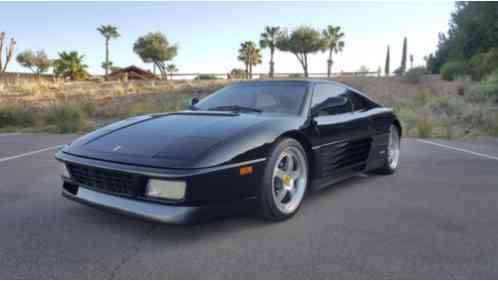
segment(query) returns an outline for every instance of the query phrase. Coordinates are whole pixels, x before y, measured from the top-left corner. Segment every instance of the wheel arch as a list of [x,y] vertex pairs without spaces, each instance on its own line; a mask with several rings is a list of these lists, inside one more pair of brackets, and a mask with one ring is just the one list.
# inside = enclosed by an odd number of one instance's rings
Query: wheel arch
[[402,136],[402,129],[400,121],[396,118],[397,119],[394,119],[392,123],[397,127],[400,139]]
[[290,138],[294,139],[300,143],[303,147],[306,153],[307,158],[308,162],[309,172],[308,174],[311,179],[315,174],[315,166],[316,166],[313,152],[311,143],[309,141],[306,136],[302,133],[296,130],[291,130],[293,131],[288,131],[279,136],[278,140],[277,141],[284,138]]

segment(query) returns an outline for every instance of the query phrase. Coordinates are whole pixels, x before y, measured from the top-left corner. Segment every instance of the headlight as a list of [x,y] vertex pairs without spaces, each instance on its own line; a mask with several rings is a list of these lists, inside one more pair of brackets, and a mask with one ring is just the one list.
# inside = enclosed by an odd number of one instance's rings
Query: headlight
[[183,199],[185,195],[186,185],[185,181],[171,181],[151,179],[148,182],[146,193],[146,196],[166,199],[177,200]]
[[59,162],[59,174],[64,177],[69,178],[70,178],[70,176],[69,172],[65,163]]

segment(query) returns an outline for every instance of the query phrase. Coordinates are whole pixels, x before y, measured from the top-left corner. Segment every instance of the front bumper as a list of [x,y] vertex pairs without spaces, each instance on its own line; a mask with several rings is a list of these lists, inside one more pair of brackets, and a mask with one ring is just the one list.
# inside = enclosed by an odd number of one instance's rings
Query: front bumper
[[[139,176],[138,188],[131,194],[123,194],[115,193],[111,190],[101,190],[90,183],[71,179],[62,176],[63,184],[62,195],[67,198],[80,203],[95,207],[159,222],[176,224],[193,223],[207,219],[222,217],[236,210],[247,210],[254,206],[254,202],[266,159],[258,159],[253,161],[204,169],[160,169],[126,165],[78,157],[63,153],[59,151],[56,155],[56,159],[66,164],[76,165],[94,169],[105,170],[106,173],[114,172],[124,174]],[[158,179],[183,179],[187,184],[185,198],[180,201],[159,200],[145,196],[145,181],[151,178]],[[254,170],[253,174],[242,176],[238,173],[241,165],[251,165]]]
[[202,207],[182,206],[173,206],[161,204],[130,199],[94,191],[80,186],[76,194],[73,194],[63,189],[62,194],[65,197],[74,201],[95,207],[146,219],[163,223],[171,223],[175,224],[195,222],[198,218],[200,218],[203,211]]

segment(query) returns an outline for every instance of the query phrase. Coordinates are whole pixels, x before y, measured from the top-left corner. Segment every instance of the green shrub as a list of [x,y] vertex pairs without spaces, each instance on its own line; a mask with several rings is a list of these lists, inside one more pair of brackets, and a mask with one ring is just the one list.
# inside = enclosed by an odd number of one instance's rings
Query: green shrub
[[444,133],[444,137],[449,140],[451,140],[455,138],[455,129],[453,124],[449,123],[443,123],[443,126],[445,130]]
[[453,81],[460,77],[465,76],[467,72],[466,64],[464,62],[460,61],[451,61],[446,63],[441,67],[441,71],[442,79],[449,81]]
[[492,73],[497,68],[498,64],[498,48],[495,48],[485,53],[479,53],[473,56],[469,61],[468,65],[468,69],[471,75],[473,80],[479,81]]
[[419,92],[414,98],[414,102],[415,106],[424,106],[430,102],[434,97],[429,93],[425,92]]
[[497,69],[480,82],[472,84],[467,88],[466,94],[469,98],[471,100],[475,102],[480,102],[485,101],[491,99],[498,102],[498,69]]
[[289,78],[304,78],[304,75],[299,73],[291,73],[293,74],[289,74],[288,77]]
[[484,66],[485,56],[486,58],[486,53],[478,53],[471,58],[468,63],[468,69],[471,75],[472,79],[477,81],[482,79],[487,71]]
[[428,106],[432,114],[436,114],[438,116],[454,116],[458,117],[462,112],[462,110],[466,105],[466,101],[462,97],[458,96],[443,96],[432,101]]
[[402,124],[402,126],[405,132],[409,133],[415,128],[417,121],[417,114],[413,108],[406,106],[398,105],[394,107],[395,112]]
[[245,79],[246,75],[245,70],[239,68],[235,68],[231,70],[229,74],[230,79]]
[[[498,68],[496,68],[493,72],[492,72],[486,77],[485,82],[489,83],[498,84]],[[496,66],[498,67],[498,65]]]
[[395,76],[401,76],[403,73],[401,67],[396,68],[393,72],[394,75],[395,73]]
[[433,125],[432,121],[430,117],[424,115],[424,116],[417,118],[416,123],[417,136],[421,138],[430,138],[432,135]]
[[5,127],[22,127],[33,126],[36,122],[36,113],[28,108],[21,105],[4,105],[0,106],[0,128]]
[[86,116],[92,116],[92,117],[96,115],[97,109],[96,105],[94,102],[88,101],[82,102],[81,109]]
[[[467,104],[464,98],[465,97],[453,95],[449,95],[433,99],[426,107],[429,111],[432,119],[436,125],[442,126],[439,130],[435,129],[440,133],[442,133],[445,138],[449,139],[453,139],[459,132],[463,131],[464,123],[461,121],[464,108]],[[424,133],[424,124],[421,124],[420,132],[421,131],[423,135]]]
[[425,67],[423,66],[419,66],[410,69],[404,74],[403,75],[403,80],[407,81],[407,82],[415,84],[419,83],[425,74],[427,74],[427,71]]
[[209,74],[201,74],[197,76],[193,79],[198,80],[218,80],[219,78],[217,76]]
[[85,125],[85,117],[81,109],[74,104],[66,103],[61,103],[59,104],[54,104],[48,107],[44,115],[44,119],[45,125],[54,126],[56,133],[72,133],[80,131],[84,129]]
[[490,135],[494,137],[498,137],[498,112],[494,112],[494,114],[493,115],[489,115],[488,120],[489,120],[488,124],[490,125],[489,128]]
[[160,106],[156,103],[153,103],[149,101],[140,101],[142,102],[138,102],[131,105],[128,112],[128,116],[135,116],[161,112]]

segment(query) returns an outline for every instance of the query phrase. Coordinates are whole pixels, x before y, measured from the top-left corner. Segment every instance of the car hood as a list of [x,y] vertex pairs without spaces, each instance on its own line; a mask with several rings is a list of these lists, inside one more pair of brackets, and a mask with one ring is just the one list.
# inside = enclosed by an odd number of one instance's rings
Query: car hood
[[225,112],[194,112],[182,112],[171,114],[141,117],[123,121],[92,133],[79,139],[63,150],[63,152],[78,156],[94,159],[134,165],[169,168],[201,168],[221,164],[214,161],[207,163],[201,163],[201,159],[206,157],[213,149],[228,140],[238,137],[244,138],[243,133],[253,128],[260,126],[269,121],[269,117],[258,113],[241,114]]

